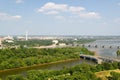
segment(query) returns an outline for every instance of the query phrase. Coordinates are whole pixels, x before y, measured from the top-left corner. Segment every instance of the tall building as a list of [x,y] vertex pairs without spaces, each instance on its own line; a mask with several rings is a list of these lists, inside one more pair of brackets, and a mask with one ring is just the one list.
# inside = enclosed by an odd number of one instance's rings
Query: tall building
[[28,38],[28,31],[26,31],[26,38],[25,38],[27,42]]

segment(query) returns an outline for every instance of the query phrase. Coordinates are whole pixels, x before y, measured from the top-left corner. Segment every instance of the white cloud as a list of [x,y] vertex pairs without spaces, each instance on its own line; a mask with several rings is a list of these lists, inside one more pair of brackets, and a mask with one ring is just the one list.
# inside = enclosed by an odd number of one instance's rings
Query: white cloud
[[48,12],[52,10],[53,11],[66,11],[68,6],[65,4],[56,4],[52,2],[49,2],[47,3],[42,7],[39,9],[38,8],[38,12]]
[[23,0],[16,0],[16,3],[23,3]]
[[19,15],[15,15],[17,16],[10,16],[14,19],[21,19],[21,16]]
[[17,20],[21,19],[21,16],[19,15],[12,16],[6,13],[0,13],[0,20]]
[[89,13],[80,14],[80,17],[87,18],[94,18],[98,19],[101,18],[99,14],[95,12],[87,12]]
[[45,13],[45,14],[56,15],[54,14],[59,14],[59,12],[57,11],[50,11]]
[[59,16],[63,15],[61,16],[69,16],[69,14],[72,15],[79,17],[92,19],[90,18],[98,19],[102,17],[99,15],[99,14],[95,12],[91,12],[87,11],[84,7],[78,6],[70,6],[66,4],[58,4],[51,2],[49,2],[45,4],[37,10],[40,14],[41,13],[49,15],[53,15],[57,16],[55,15]]
[[85,8],[83,7],[77,7],[71,6],[70,8],[69,6],[69,11],[75,13],[77,13],[85,10]]
[[40,8],[41,9],[36,10],[41,13],[45,11],[44,10]]

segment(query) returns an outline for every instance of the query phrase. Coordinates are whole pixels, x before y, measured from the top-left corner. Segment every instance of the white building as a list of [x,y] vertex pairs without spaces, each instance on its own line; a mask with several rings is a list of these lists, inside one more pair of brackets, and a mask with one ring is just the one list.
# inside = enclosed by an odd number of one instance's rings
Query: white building
[[13,37],[8,35],[8,36],[3,38],[3,40],[14,40]]
[[2,44],[2,38],[0,38],[0,47]]
[[9,43],[13,43],[15,41],[11,40],[4,40]]
[[66,46],[66,44],[64,43],[60,43],[59,46]]
[[25,40],[25,37],[19,36],[18,35],[17,39],[23,41]]
[[14,41],[13,42],[14,38],[11,36],[6,36],[8,37],[4,37],[3,40],[9,43],[13,43]]
[[51,41],[56,45],[56,44],[60,41],[56,40]]

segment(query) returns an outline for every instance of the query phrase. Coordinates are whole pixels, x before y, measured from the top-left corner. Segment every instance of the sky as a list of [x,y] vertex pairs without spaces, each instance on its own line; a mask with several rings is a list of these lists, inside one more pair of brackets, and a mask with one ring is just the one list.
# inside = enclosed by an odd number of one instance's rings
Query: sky
[[28,34],[31,35],[97,35],[115,35],[119,36],[120,34],[120,0],[0,0],[0,35],[24,35],[27,30],[28,32]]

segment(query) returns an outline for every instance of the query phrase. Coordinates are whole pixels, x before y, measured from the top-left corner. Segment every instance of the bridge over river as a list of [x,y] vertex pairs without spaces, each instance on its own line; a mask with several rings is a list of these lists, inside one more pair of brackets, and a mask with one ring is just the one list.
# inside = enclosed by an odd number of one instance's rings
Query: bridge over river
[[116,45],[104,44],[83,44],[80,46],[84,47],[93,48],[115,48],[113,49],[117,48],[115,49],[120,49],[120,45]]
[[115,58],[107,57],[98,56],[94,56],[88,55],[80,54],[80,58],[93,61],[99,64],[101,64],[103,62],[120,62],[120,60]]
[[113,40],[97,40],[93,42],[85,44],[83,44],[79,45],[79,46],[91,48],[115,48],[113,49],[117,48],[115,49],[120,49],[120,39],[117,39]]

